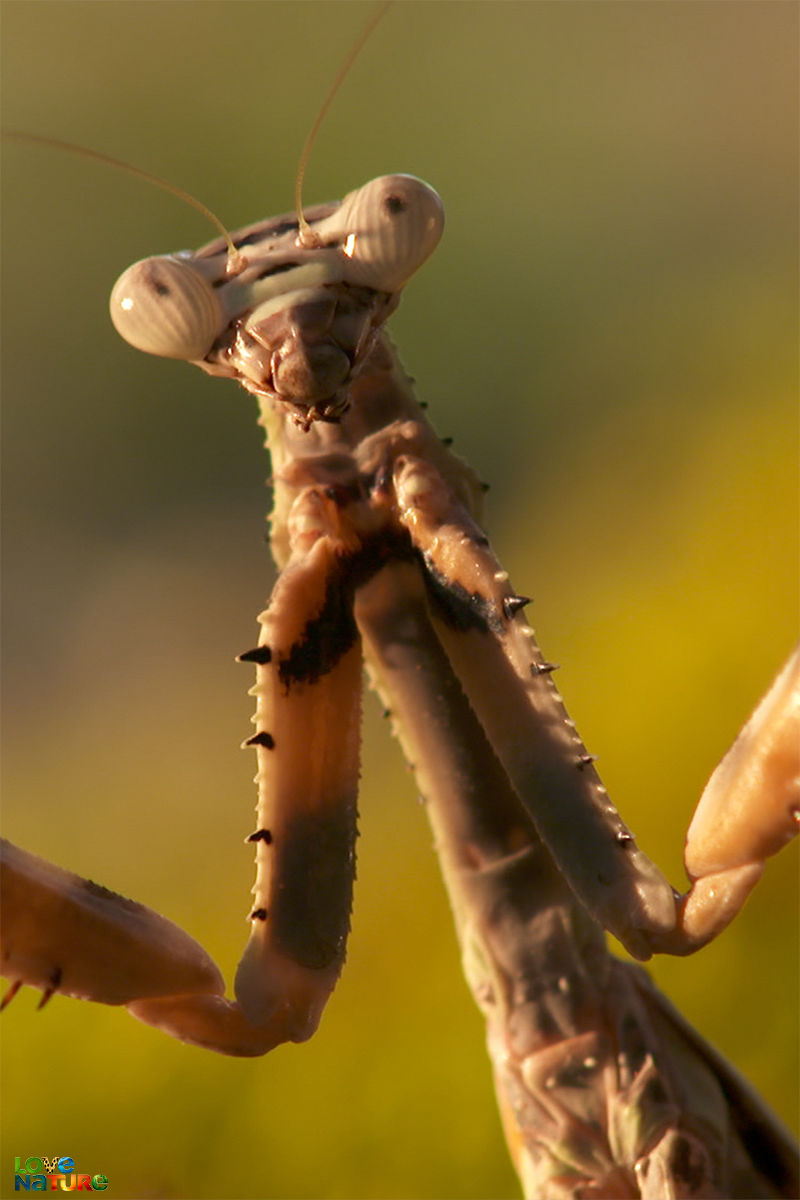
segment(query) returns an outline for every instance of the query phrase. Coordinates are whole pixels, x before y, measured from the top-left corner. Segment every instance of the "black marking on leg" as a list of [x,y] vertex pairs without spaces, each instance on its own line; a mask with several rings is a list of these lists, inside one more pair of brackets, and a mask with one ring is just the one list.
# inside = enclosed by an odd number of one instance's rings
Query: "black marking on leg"
[[287,824],[281,835],[282,854],[276,859],[271,918],[271,931],[277,947],[290,958],[306,967],[322,969],[343,960],[347,934],[349,930],[355,860],[356,818],[355,806],[347,804],[325,813],[297,813]]
[[550,674],[559,668],[558,664],[546,662],[541,663],[532,663],[530,669],[531,675],[536,676],[546,674]]
[[266,908],[259,908],[252,911],[249,918],[252,921],[265,921],[267,918],[267,912]]
[[406,560],[414,557],[407,532],[395,537],[383,530],[381,535],[365,539],[360,549],[353,554],[339,557],[327,580],[324,600],[318,613],[308,621],[301,635],[278,665],[279,679],[287,690],[295,683],[313,683],[330,672],[357,641],[358,633],[353,613],[354,593],[389,561]]
[[275,748],[275,742],[273,736],[266,731],[259,731],[242,743],[243,747],[254,746],[259,746],[271,750]]
[[440,439],[442,446],[448,447],[452,445],[454,441],[454,437],[447,436]]
[[260,841],[270,844],[273,842],[273,836],[270,830],[263,828],[265,829],[260,829],[249,835],[246,841],[250,843],[256,843]]
[[329,580],[323,605],[318,615],[307,623],[300,639],[293,644],[287,657],[278,663],[278,673],[281,683],[288,689],[294,683],[313,683],[331,671],[356,642],[358,634],[352,610],[353,602],[353,592],[338,575]]
[[579,769],[583,769],[596,761],[596,756],[588,753],[580,755],[577,761],[577,765]]
[[81,890],[85,891],[93,897],[100,900],[109,902],[116,907],[122,907],[135,914],[142,912],[143,906],[136,901],[127,898],[89,879],[82,879],[77,881],[76,886]]
[[624,849],[630,849],[635,848],[635,841],[632,834],[626,830],[621,830],[616,833],[615,838],[616,842]]
[[510,620],[530,602],[530,598],[518,595],[511,595],[503,598],[503,609],[506,617]]
[[437,569],[429,557],[424,557],[424,577],[429,597],[434,607],[449,626],[459,632],[474,630],[484,633],[491,632],[498,634],[503,632],[503,624],[496,607],[491,601],[478,593],[469,593],[463,585],[449,579]]
[[236,661],[242,663],[255,663],[261,665],[267,664],[271,661],[272,655],[270,647],[262,644],[237,656]]

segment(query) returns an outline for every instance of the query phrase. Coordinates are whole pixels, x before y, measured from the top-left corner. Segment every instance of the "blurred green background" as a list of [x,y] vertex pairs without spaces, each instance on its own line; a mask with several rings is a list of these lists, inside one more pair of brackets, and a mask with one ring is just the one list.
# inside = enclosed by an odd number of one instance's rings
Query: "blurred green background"
[[[335,198],[382,171],[412,171],[439,188],[449,215],[444,243],[407,295],[391,327],[438,427],[493,485],[487,520],[517,589],[536,598],[530,613],[578,724],[625,819],[677,884],[683,831],[704,780],[796,637],[797,6],[699,3],[396,3],[338,95],[310,162],[307,201]],[[5,833],[25,846],[162,910],[205,943],[230,979],[247,931],[253,760],[236,749],[248,729],[250,672],[232,659],[250,644],[272,576],[263,537],[268,466],[249,397],[184,365],[142,357],[116,339],[105,310],[115,276],[136,257],[203,243],[213,235],[192,210],[129,177],[65,154],[7,143],[4,176]],[[34,992],[23,992],[4,1018],[2,1195],[12,1191],[13,1155],[71,1154],[81,1170],[106,1172],[116,1198],[474,1198],[518,1195],[501,1139],[478,1016],[463,984],[424,814],[370,696],[366,706],[359,875],[348,965],[315,1039],[256,1061],[233,1061],[184,1047],[114,1011],[56,999],[38,1016]],[[290,208],[296,158],[323,94],[372,7],[358,3],[29,3],[3,3],[5,125],[81,143],[132,161],[193,191],[233,226]],[[737,924],[694,960],[656,962],[652,973],[699,1029],[737,1062],[788,1122],[797,1121],[797,848],[774,863]]]

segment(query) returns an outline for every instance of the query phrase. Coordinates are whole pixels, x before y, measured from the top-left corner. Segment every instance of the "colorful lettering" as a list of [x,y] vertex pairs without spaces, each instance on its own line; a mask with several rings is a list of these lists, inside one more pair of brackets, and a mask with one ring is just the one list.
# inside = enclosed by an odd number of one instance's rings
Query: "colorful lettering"
[[78,1191],[105,1191],[109,1186],[109,1180],[105,1174],[97,1173],[93,1175],[75,1172],[75,1163],[73,1157],[65,1156],[51,1159],[43,1156],[29,1156],[23,1165],[19,1156],[15,1156],[15,1171],[14,1188],[15,1192],[43,1191],[60,1189],[65,1192]]
[[20,1159],[17,1155],[15,1158],[15,1172],[22,1174],[26,1174],[34,1175],[42,1173],[44,1168],[42,1160],[40,1158],[33,1156],[27,1158],[23,1168],[20,1163]]

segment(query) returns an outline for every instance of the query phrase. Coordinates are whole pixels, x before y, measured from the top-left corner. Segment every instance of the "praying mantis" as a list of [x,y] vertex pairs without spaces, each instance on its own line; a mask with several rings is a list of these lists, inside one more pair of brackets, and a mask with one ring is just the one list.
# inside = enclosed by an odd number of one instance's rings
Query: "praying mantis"
[[[513,575],[520,580],[524,577],[523,572],[515,567],[515,571],[513,571]],[[511,242],[515,241],[518,237],[517,230],[511,230],[509,237]],[[109,880],[118,880],[118,876],[115,875],[115,872],[109,871],[108,874]],[[139,889],[131,887],[130,889],[126,888],[126,890],[131,890],[132,893],[137,894],[142,894]],[[236,643],[233,649],[242,649],[246,643]],[[96,874],[101,874],[92,866],[88,869]],[[506,438],[509,437],[509,433],[514,431],[506,430]],[[738,715],[744,716],[744,710]],[[540,625],[539,619],[537,619],[537,625]],[[705,765],[710,767],[710,762]],[[603,753],[602,758],[607,757]],[[361,175],[355,177],[357,178],[361,178]],[[439,419],[436,423],[440,425]],[[428,172],[429,174],[433,174],[433,172]],[[407,305],[410,303],[407,301]],[[536,602],[541,602],[540,600]],[[539,593],[536,594],[539,595]]]

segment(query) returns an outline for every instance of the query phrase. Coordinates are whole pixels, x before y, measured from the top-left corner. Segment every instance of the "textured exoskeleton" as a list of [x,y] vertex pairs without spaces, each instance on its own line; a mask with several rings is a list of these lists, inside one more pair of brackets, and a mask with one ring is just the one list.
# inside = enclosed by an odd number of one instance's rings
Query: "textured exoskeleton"
[[362,659],[386,702],[428,805],[473,992],[484,1013],[508,1138],[527,1196],[796,1196],[797,1166],[790,1140],[730,1068],[684,1023],[638,968],[609,957],[601,931],[607,928],[641,961],[655,952],[688,954],[712,939],[738,911],[765,863],[797,830],[800,666],[793,657],[710,780],[689,832],[686,863],[692,887],[681,898],[643,853],[613,807],[524,618],[525,598],[515,592],[480,527],[481,484],[434,434],[382,328],[405,282],[436,246],[444,220],[433,189],[405,175],[372,181],[337,204],[308,210],[312,237],[298,240],[298,219],[284,216],[237,232],[234,266],[221,239],[199,251],[136,264],[115,286],[111,309],[121,334],[142,350],[192,361],[212,375],[234,377],[257,397],[273,465],[272,549],[282,572],[260,624],[259,643],[240,658],[256,665],[254,734],[259,798],[253,842],[258,860],[249,938],[230,1001],[217,968],[192,939],[156,913],[5,845],[3,969],[15,989],[22,983],[116,1005],[188,1042],[230,1054],[253,1055],[311,1036],[344,962],[354,868]]

